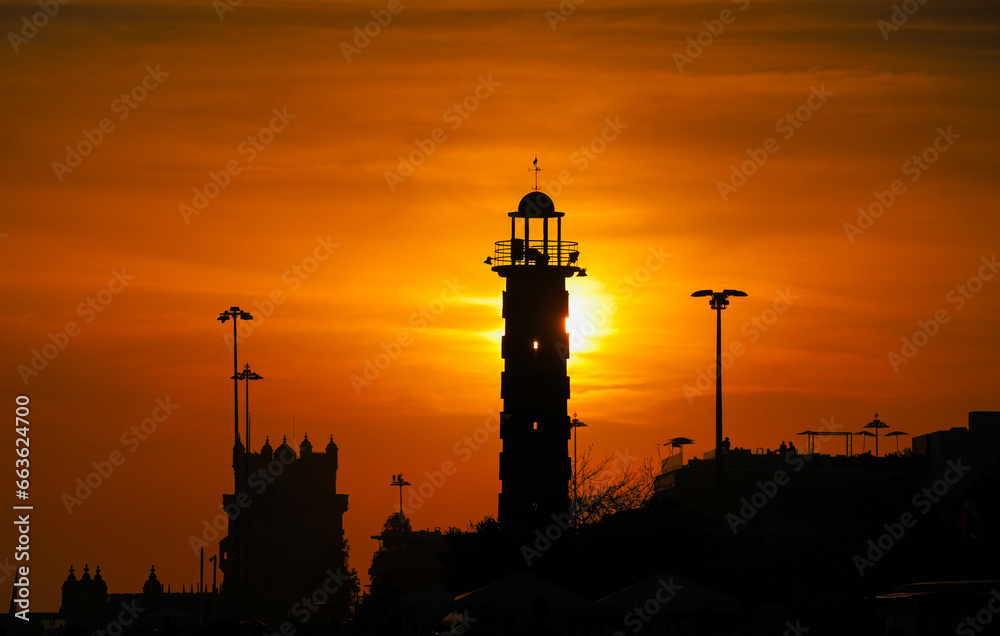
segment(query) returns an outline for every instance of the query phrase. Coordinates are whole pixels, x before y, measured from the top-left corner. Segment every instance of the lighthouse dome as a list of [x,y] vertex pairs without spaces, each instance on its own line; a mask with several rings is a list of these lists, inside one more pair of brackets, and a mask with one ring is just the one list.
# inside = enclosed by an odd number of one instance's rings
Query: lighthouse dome
[[527,193],[521,200],[518,205],[518,216],[522,216],[526,218],[548,218],[556,216],[553,200],[546,194],[538,190]]

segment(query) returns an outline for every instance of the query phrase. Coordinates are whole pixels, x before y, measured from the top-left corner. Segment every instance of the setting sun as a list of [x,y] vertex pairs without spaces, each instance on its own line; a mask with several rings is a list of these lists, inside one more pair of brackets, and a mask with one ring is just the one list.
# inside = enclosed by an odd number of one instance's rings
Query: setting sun
[[[199,557],[190,544],[220,512],[221,494],[233,491],[234,362],[263,376],[236,400],[252,408],[252,451],[310,440],[339,447],[337,490],[350,496],[343,520],[351,561],[365,585],[379,529],[400,504],[389,475],[425,482],[450,461],[457,473],[410,512],[413,529],[463,527],[498,513],[502,358],[504,263],[566,269],[569,406],[589,426],[576,434],[598,456],[656,457],[668,438],[690,437],[684,457],[700,457],[715,446],[715,315],[696,289],[745,289],[721,315],[727,433],[736,447],[769,449],[830,419],[856,431],[876,412],[912,436],[965,425],[969,410],[998,408],[1000,283],[997,270],[1000,134],[996,2],[926,3],[893,30],[879,29],[896,7],[890,0],[830,2],[587,1],[463,3],[453,0],[344,2],[55,0],[3,4],[8,46],[0,58],[5,134],[2,169],[0,354],[9,416],[17,396],[31,396],[34,596],[38,609],[56,610],[69,566],[102,563],[115,591],[141,587],[151,568],[176,590],[197,580]],[[511,212],[537,186],[564,216],[513,237]],[[73,494],[114,452],[125,458],[85,499]],[[254,317],[238,325],[238,360],[234,361],[233,324],[216,322],[220,312],[237,305]],[[520,345],[543,356],[563,314]],[[139,444],[132,431],[177,405]],[[3,541],[17,543],[8,519]]]

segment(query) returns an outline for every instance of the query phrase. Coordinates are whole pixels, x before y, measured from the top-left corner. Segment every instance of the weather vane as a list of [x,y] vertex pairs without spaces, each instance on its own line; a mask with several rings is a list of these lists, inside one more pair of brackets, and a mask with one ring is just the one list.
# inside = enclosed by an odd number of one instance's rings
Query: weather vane
[[544,170],[538,166],[537,154],[536,153],[533,163],[533,168],[528,170],[535,173],[535,185],[533,189],[536,191],[540,189],[538,185],[538,172]]

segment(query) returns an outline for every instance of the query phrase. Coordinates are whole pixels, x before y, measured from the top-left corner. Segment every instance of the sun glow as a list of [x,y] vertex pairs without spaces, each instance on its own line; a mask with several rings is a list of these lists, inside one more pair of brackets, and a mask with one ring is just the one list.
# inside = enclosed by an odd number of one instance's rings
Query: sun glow
[[601,342],[606,336],[613,332],[613,313],[607,310],[608,305],[602,291],[602,285],[592,278],[581,280],[575,278],[569,295],[569,315],[566,321],[566,328],[569,335],[570,361],[573,356],[599,350]]

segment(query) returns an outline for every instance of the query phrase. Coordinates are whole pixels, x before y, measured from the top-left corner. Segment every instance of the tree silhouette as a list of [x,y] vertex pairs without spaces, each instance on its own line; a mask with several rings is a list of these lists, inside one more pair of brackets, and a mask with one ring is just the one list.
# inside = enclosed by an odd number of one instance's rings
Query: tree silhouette
[[[579,523],[586,524],[596,523],[608,516],[622,511],[638,509],[652,497],[654,480],[657,472],[655,462],[651,457],[635,458],[618,453],[600,458],[594,457],[592,444],[584,452],[578,461],[577,478],[578,485],[577,516]],[[570,489],[571,500],[573,495],[571,484]]]

